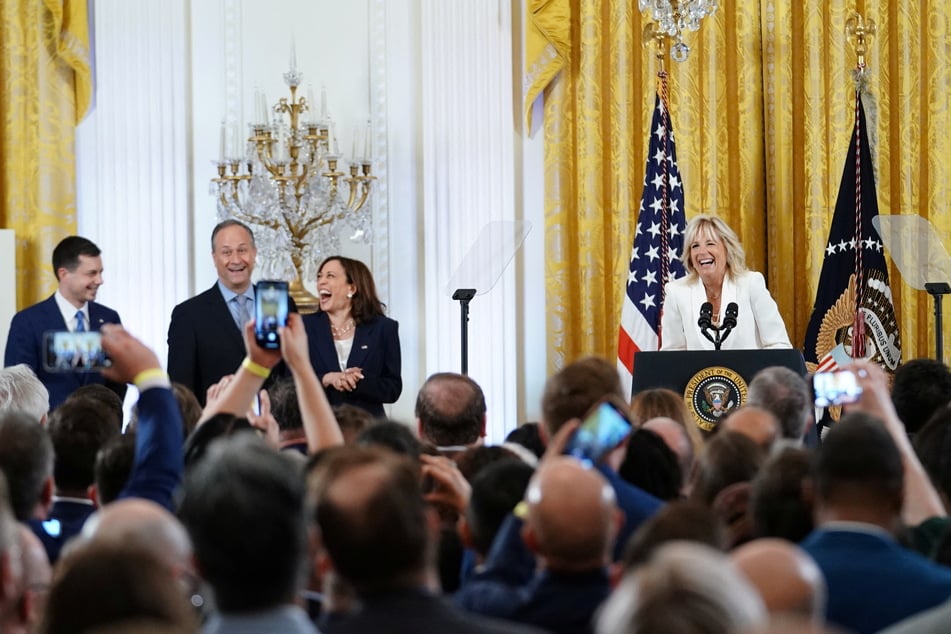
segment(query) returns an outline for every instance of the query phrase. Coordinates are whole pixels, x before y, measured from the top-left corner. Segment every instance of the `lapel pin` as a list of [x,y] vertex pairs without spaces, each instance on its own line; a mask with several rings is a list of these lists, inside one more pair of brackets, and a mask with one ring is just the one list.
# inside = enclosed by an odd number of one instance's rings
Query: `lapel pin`
[[361,350],[365,350],[369,347],[366,345],[362,345],[361,348]]

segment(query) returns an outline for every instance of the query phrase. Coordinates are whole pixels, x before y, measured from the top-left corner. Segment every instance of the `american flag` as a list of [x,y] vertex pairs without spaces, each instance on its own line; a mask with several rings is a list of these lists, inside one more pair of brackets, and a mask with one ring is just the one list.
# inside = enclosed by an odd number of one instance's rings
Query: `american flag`
[[630,393],[633,377],[635,352],[646,350],[657,350],[660,346],[660,328],[665,282],[682,276],[686,273],[679,258],[683,248],[685,221],[683,188],[677,163],[673,132],[665,102],[657,95],[652,119],[644,183],[631,257],[619,333],[618,356],[618,367],[626,393]]

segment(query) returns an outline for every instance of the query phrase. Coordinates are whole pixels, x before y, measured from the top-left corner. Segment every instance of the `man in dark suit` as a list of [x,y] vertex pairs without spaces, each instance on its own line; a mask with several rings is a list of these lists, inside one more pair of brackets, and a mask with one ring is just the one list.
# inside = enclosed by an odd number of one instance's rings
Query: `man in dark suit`
[[321,629],[332,634],[359,632],[440,632],[496,634],[538,631],[518,624],[490,620],[466,613],[427,589],[427,581],[434,576],[430,527],[435,521],[420,494],[419,468],[406,458],[380,448],[349,446],[330,452],[309,478],[309,495],[315,503],[314,516],[325,552],[316,555],[354,588],[360,599],[360,607],[325,624]]
[[83,237],[71,236],[62,240],[54,249],[52,257],[53,269],[58,281],[58,289],[51,297],[17,313],[11,322],[5,351],[4,366],[10,366],[22,363],[29,365],[48,389],[51,410],[63,402],[72,392],[82,385],[102,382],[124,399],[127,385],[107,381],[99,372],[47,371],[44,365],[45,348],[44,334],[49,331],[99,331],[103,324],[121,322],[117,312],[94,301],[99,287],[103,285],[101,251],[95,244]]
[[[207,389],[225,376],[235,372],[245,356],[245,349],[242,332],[243,325],[253,317],[255,290],[251,280],[256,258],[256,249],[253,234],[249,227],[234,219],[227,219],[216,225],[211,236],[212,255],[218,276],[217,282],[208,290],[176,306],[172,312],[168,335],[168,372],[171,379],[190,388],[204,407]],[[289,304],[290,311],[296,311],[292,299]]]

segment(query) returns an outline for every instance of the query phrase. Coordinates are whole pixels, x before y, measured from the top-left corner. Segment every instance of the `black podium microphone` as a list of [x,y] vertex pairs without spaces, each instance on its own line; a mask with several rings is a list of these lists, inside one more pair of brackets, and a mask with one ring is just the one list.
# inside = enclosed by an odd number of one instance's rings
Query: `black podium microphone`
[[725,340],[732,331],[737,325],[738,306],[735,302],[731,302],[727,305],[721,329],[722,336],[720,338],[721,344],[724,339]]
[[713,310],[711,302],[705,302],[701,305],[700,312],[700,316],[697,322],[702,334],[710,341],[716,345],[716,341],[709,331],[712,326],[712,314]]

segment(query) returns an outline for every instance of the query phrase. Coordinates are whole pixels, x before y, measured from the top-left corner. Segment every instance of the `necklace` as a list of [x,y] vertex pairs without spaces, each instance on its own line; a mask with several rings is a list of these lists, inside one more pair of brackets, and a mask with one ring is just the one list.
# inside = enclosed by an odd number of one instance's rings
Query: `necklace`
[[338,339],[345,335],[351,331],[355,325],[355,321],[351,318],[347,320],[345,327],[339,328],[339,329],[331,323],[331,330],[334,337]]

